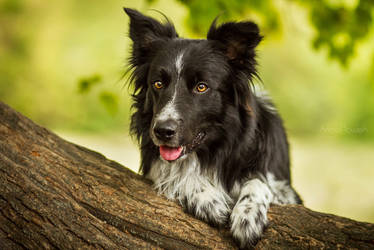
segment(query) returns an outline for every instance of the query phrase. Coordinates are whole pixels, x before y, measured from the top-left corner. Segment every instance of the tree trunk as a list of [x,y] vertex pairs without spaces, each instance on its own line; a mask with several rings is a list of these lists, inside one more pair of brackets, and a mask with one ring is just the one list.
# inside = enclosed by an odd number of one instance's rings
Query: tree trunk
[[[37,125],[30,120],[0,102],[0,249],[127,249],[151,248],[156,249],[235,249],[236,245],[232,240],[227,229],[216,229],[183,212],[179,205],[157,194],[146,180],[117,163],[107,159],[100,154],[66,141],[44,128]],[[315,212],[304,207],[296,206],[273,206],[269,212],[270,223],[261,240],[257,245],[257,249],[349,248],[364,249],[374,249],[374,224],[364,223],[332,215]]]

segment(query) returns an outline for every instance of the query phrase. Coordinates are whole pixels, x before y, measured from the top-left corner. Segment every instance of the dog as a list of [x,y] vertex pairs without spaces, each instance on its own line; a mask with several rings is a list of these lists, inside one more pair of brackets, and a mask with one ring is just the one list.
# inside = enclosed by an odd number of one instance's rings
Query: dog
[[206,222],[219,227],[229,226],[233,237],[238,243],[240,248],[253,247],[261,236],[268,222],[267,213],[270,204],[302,204],[301,199],[290,183],[289,156],[289,148],[285,130],[280,117],[269,99],[257,93],[252,80],[258,76],[256,69],[256,47],[262,39],[257,25],[252,22],[228,22],[217,26],[217,19],[213,21],[207,35],[207,39],[187,39],[179,37],[172,23],[165,17],[166,21],[162,23],[133,9],[124,8],[130,19],[129,34],[132,41],[132,52],[129,61],[131,75],[130,82],[134,88],[133,99],[133,113],[131,119],[131,132],[136,135],[140,145],[141,155],[141,171],[144,176],[152,181],[155,189],[169,199],[179,202],[187,212]]

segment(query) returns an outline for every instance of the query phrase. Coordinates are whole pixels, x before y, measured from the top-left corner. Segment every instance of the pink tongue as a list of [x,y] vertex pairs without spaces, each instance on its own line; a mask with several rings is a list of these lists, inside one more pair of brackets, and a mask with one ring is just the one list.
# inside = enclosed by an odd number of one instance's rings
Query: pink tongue
[[164,160],[171,161],[178,159],[180,156],[182,152],[183,147],[176,147],[176,148],[165,146],[160,146],[160,154]]

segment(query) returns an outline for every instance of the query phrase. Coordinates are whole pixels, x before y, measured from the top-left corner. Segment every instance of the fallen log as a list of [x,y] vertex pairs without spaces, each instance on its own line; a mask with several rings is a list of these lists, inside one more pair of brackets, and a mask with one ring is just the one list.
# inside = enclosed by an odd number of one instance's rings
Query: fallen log
[[[117,163],[107,159],[100,154],[66,141],[0,102],[0,249],[140,249],[144,248],[161,249],[237,249],[227,229],[216,229],[183,212],[179,205],[157,194],[146,180]],[[273,206],[269,212],[270,224],[255,249],[302,249],[341,248],[374,249],[374,224],[359,222],[329,214],[318,213],[299,205],[289,206]]]

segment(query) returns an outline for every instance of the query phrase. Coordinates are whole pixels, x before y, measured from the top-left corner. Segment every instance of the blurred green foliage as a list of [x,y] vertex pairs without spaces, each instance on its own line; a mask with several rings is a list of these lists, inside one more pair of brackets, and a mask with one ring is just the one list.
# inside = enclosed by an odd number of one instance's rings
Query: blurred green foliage
[[[192,28],[196,31],[205,31],[214,16],[217,16],[217,13],[221,13],[222,19],[226,21],[242,19],[251,14],[257,22],[261,23],[262,30],[271,31],[276,31],[279,27],[279,16],[274,4],[270,1],[253,0],[249,1],[243,0],[219,1],[204,1],[205,5],[201,4],[202,1],[192,0],[179,0],[188,6],[191,14],[189,18]],[[214,6],[214,8],[210,8],[210,6]],[[200,19],[201,16],[205,17]]]
[[[314,48],[318,49],[324,46],[328,48],[330,57],[336,59],[344,65],[347,65],[348,59],[353,56],[355,46],[357,46],[359,41],[365,38],[368,34],[372,25],[374,1],[370,0],[299,0],[298,2],[309,11],[311,23],[315,29],[315,36],[313,40],[313,44]],[[203,1],[197,0],[178,0],[189,9],[188,23],[193,31],[202,34],[208,29],[213,19],[219,15],[223,21],[232,20],[245,19],[250,16],[259,23],[264,32],[268,33],[277,31],[281,26],[280,15],[288,13],[279,13],[286,10],[281,8],[280,1],[264,0],[207,0]],[[153,0],[148,1],[155,2]]]
[[99,84],[102,80],[100,75],[94,75],[92,76],[83,78],[78,81],[78,89],[79,93],[84,94],[89,92],[93,87],[95,85]]
[[274,3],[277,1],[263,0],[207,0],[203,1],[195,0],[177,0],[180,2],[189,10],[189,13],[187,21],[193,32],[200,34],[204,34],[208,29],[214,18],[219,17],[219,20],[223,21],[248,19],[248,16],[251,16],[253,20],[261,24],[262,29],[267,32],[272,32],[279,29],[279,14]]
[[280,0],[276,1],[266,0],[144,0],[110,1],[68,0],[61,2],[42,2],[35,0],[1,0],[0,5],[0,99],[40,123],[53,128],[89,130],[116,130],[124,128],[129,123],[130,101],[128,90],[121,78],[125,69],[131,43],[127,36],[127,18],[122,11],[122,6],[137,8],[146,14],[162,20],[161,14],[148,9],[159,9],[174,22],[180,35],[188,37],[203,37],[213,20],[219,15],[219,22],[233,20],[253,20],[259,24],[265,39],[259,48],[259,71],[265,86],[269,91],[280,111],[291,134],[301,136],[329,136],[337,138],[374,140],[374,57],[373,16],[374,0],[310,0],[300,1]]
[[[119,96],[109,90],[101,90],[103,91],[99,92],[98,97],[101,103],[105,108],[108,112],[110,114],[114,117],[117,113],[119,108]],[[87,94],[91,92],[92,92],[93,88],[103,82],[100,75],[94,75],[92,76],[83,78],[78,81],[78,90],[80,94]]]
[[372,26],[373,13],[374,5],[374,1],[370,0],[350,1],[334,1],[321,1],[302,1],[310,9],[311,17],[311,21],[317,32],[312,45],[317,49],[321,47],[326,46],[329,50],[329,57],[338,59],[343,65],[347,65],[348,60],[354,53],[355,46],[358,46],[359,41],[367,37]]
[[125,65],[126,52],[125,31],[120,1],[114,1],[106,3],[93,3],[89,1],[43,2],[32,0],[5,0],[0,2],[0,99],[45,126],[62,129],[97,130],[125,129],[129,119],[129,97],[120,81]]
[[113,116],[117,114],[118,110],[118,103],[119,103],[117,95],[110,91],[102,91],[99,96],[101,102],[109,113]]

